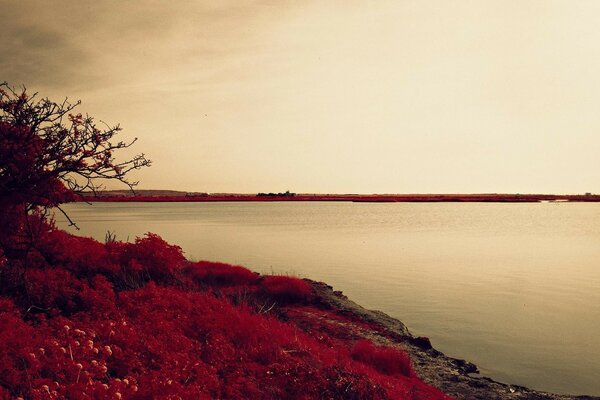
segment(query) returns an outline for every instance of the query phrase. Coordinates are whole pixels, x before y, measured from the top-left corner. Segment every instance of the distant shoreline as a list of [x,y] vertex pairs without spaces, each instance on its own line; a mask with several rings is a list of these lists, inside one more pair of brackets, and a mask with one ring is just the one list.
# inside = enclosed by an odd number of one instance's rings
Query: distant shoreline
[[490,202],[513,203],[550,202],[600,202],[600,195],[593,194],[571,195],[537,194],[372,194],[368,195],[362,194],[318,194],[272,193],[248,194],[220,193],[190,193],[175,191],[147,190],[139,190],[134,193],[127,191],[106,191],[94,193],[86,193],[74,201],[101,202],[242,202],[323,201],[381,203],[406,202]]

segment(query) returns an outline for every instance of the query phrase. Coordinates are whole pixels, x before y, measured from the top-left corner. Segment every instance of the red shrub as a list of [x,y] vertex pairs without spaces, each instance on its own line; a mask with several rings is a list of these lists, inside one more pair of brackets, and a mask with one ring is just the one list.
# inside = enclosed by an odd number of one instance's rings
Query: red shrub
[[380,347],[376,346],[371,342],[367,340],[361,340],[355,344],[351,354],[353,359],[364,363],[373,367],[377,370],[387,375],[395,375],[400,374],[409,377],[414,377],[415,375],[411,365],[409,357],[403,352],[397,349],[389,347]]
[[40,249],[46,256],[49,262],[55,265],[59,265],[77,274],[82,275],[92,276],[99,273],[111,275],[117,272],[119,268],[110,258],[106,247],[101,243],[91,238],[79,237],[71,235],[63,231],[54,229],[43,237],[40,243]]
[[34,306],[36,310],[54,311],[68,315],[73,313],[85,311],[91,313],[111,313],[114,309],[114,292],[112,286],[103,275],[96,275],[89,283],[86,279],[80,280],[66,270],[53,268],[42,270],[33,269],[25,271],[25,283],[26,293],[21,297],[21,302],[26,302],[25,307]]
[[349,400],[377,400],[390,398],[386,393],[385,389],[381,385],[377,384],[371,376],[339,368],[330,368],[325,369],[324,374],[327,377],[324,389],[324,394],[323,398],[329,398]]
[[37,337],[35,329],[22,321],[12,301],[4,298],[0,298],[0,387],[8,388],[14,395],[22,392],[27,386],[29,371],[38,367],[34,352],[36,345]]
[[27,299],[32,305],[42,309],[57,309],[68,314],[82,310],[82,303],[79,294],[83,289],[83,283],[69,272],[62,269],[56,269],[36,270],[32,269],[25,272],[25,282],[27,293]]
[[109,245],[112,257],[124,268],[124,272],[135,275],[139,275],[139,278],[145,281],[155,280],[160,281],[170,281],[175,273],[177,273],[186,261],[181,248],[178,246],[169,244],[157,235],[152,233],[147,233],[144,238],[137,237],[134,244],[117,242]]
[[262,279],[261,283],[262,291],[274,299],[283,303],[290,303],[309,302],[312,297],[312,288],[307,282],[295,277],[281,276],[267,276]]
[[196,263],[189,265],[186,271],[195,281],[210,285],[228,286],[233,285],[248,285],[253,284],[258,278],[260,275],[240,266],[235,266],[223,263],[201,261]]
[[82,290],[79,294],[82,304],[89,314],[96,316],[108,316],[115,312],[115,294],[112,283],[103,275],[97,275],[91,279],[90,283],[83,286]]

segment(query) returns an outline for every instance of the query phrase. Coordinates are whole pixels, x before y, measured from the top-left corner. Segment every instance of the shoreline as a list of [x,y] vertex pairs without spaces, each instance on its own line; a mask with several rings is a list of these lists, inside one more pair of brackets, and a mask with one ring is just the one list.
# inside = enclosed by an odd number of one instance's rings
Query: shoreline
[[599,400],[600,396],[559,394],[540,391],[517,385],[505,384],[484,376],[480,375],[476,365],[465,360],[450,357],[435,349],[431,344],[428,338],[414,336],[402,322],[380,311],[366,309],[348,298],[343,294],[325,283],[304,279],[311,284],[323,304],[354,319],[374,325],[375,329],[358,328],[359,334],[381,345],[398,347],[408,353],[413,363],[413,367],[421,379],[428,384],[457,399],[506,400],[515,399],[550,400]]
[[150,190],[139,190],[134,193],[126,191],[105,191],[94,194],[90,193],[85,193],[74,200],[74,202],[271,202],[294,201],[311,202],[309,201],[331,202],[384,203],[407,202],[475,202],[510,203],[553,202],[600,202],[600,195],[590,194],[592,193],[563,195],[549,194],[498,194],[494,193],[482,194],[340,194],[272,193],[246,194],[224,193],[204,193],[169,191]]

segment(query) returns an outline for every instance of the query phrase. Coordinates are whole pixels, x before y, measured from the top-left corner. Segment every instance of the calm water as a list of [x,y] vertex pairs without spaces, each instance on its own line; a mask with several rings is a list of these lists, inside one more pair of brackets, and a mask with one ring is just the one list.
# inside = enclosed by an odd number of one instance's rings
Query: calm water
[[117,234],[118,239],[129,240],[150,231],[183,248],[189,258],[196,260],[214,260],[243,265],[262,273],[288,273],[327,282],[367,308],[379,309],[403,321],[413,333],[430,337],[435,347],[449,355],[474,361],[484,374],[500,381],[556,392],[600,395],[600,204],[537,203],[533,204],[425,203],[284,203],[118,203],[72,204],[64,206],[81,228],[78,234],[103,240],[107,229]]

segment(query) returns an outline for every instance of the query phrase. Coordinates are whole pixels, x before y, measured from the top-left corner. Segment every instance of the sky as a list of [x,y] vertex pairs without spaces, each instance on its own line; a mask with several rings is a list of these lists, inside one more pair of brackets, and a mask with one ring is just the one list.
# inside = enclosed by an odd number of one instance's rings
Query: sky
[[144,152],[154,165],[133,175],[141,189],[168,189],[189,191],[251,193],[289,190],[299,193],[600,193],[600,2],[583,0],[433,1],[180,1],[0,0],[0,79],[54,100],[82,100],[79,110],[110,124],[121,123],[123,139],[139,138],[131,153],[122,153],[121,158]]

